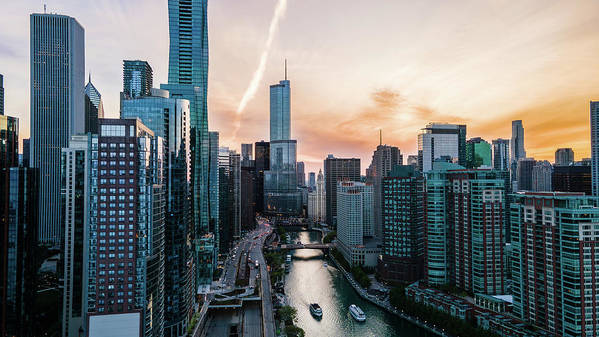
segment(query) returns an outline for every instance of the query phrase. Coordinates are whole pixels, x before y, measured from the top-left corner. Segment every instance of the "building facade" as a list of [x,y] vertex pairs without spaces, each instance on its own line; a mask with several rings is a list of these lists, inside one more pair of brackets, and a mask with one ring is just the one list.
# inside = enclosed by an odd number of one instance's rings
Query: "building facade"
[[466,168],[473,168],[484,167],[488,168],[492,167],[492,156],[491,145],[486,141],[479,137],[469,139],[466,143]]
[[98,130],[98,118],[104,118],[104,114],[103,105],[100,92],[96,88],[91,81],[91,76],[90,74],[89,79],[84,91],[85,93],[85,101],[84,105],[85,109],[85,133],[91,132],[97,134]]
[[532,174],[534,166],[536,165],[536,161],[532,158],[520,158],[517,163],[517,175],[516,188],[514,188],[514,191],[531,191],[533,188],[533,178]]
[[313,220],[319,222],[324,222],[326,219],[326,191],[325,187],[324,176],[321,169],[320,170],[316,181],[314,190],[308,194],[308,217]]
[[254,144],[255,150],[255,163],[256,179],[255,192],[254,194],[255,198],[256,212],[261,213],[264,211],[264,183],[265,171],[268,171],[270,168],[270,143],[263,140]]
[[337,222],[337,186],[340,181],[360,181],[360,158],[335,158],[331,153],[324,161],[324,170],[326,201],[326,223],[330,226],[336,226]]
[[539,191],[537,192],[546,191],[553,191],[552,186],[552,178],[553,166],[547,161],[537,161],[532,169],[532,191]]
[[591,166],[576,164],[577,165],[561,166],[554,166],[552,176],[552,183],[553,191],[570,192],[581,192],[587,195],[592,195],[592,187]]
[[410,165],[396,166],[383,181],[383,220],[382,253],[378,265],[379,271],[384,280],[405,283],[411,283],[423,278],[424,252],[424,178]]
[[30,19],[30,113],[31,117],[30,130],[31,157],[30,162],[31,166],[39,169],[40,185],[39,202],[39,241],[57,246],[61,241],[60,214],[60,168],[61,148],[68,147],[70,136],[85,132],[84,85],[85,60],[84,41],[84,29],[74,18],[56,14],[31,14]]
[[418,164],[420,172],[427,172],[431,170],[434,161],[442,157],[447,157],[451,158],[453,162],[460,164],[462,166],[466,166],[466,125],[446,124],[434,123],[430,123],[418,134]]
[[574,153],[572,149],[570,148],[560,148],[556,150],[555,155],[555,163],[553,163],[557,166],[565,166],[569,165],[574,162]]
[[498,138],[492,141],[493,157],[493,168],[496,170],[501,170],[510,171],[510,149],[509,145],[511,140]]
[[297,180],[298,186],[306,186],[305,167],[305,166],[304,162],[297,162],[296,166],[297,176]]
[[151,90],[153,87],[153,70],[147,61],[137,60],[123,60],[123,92],[122,99],[132,99],[151,95]]
[[537,192],[521,192],[514,196],[514,201],[511,205],[513,258],[512,271],[513,314],[525,322],[543,328],[556,335],[563,336],[594,336],[599,334],[599,305],[595,299],[599,286],[595,280],[599,269],[599,210],[596,198],[577,193]]

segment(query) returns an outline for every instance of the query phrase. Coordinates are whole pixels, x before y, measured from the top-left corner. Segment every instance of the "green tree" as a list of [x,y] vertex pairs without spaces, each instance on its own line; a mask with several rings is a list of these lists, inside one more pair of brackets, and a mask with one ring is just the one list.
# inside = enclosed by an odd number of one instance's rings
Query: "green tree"
[[288,337],[304,337],[305,335],[305,331],[301,328],[297,326],[293,325],[287,325],[285,328],[285,333],[286,333]]
[[285,323],[290,325],[294,323],[297,319],[297,311],[294,307],[290,306],[283,306],[278,310],[278,314],[282,321],[286,322]]
[[329,233],[323,238],[323,242],[324,244],[331,243],[334,238],[335,240],[336,235],[336,231],[333,231]]

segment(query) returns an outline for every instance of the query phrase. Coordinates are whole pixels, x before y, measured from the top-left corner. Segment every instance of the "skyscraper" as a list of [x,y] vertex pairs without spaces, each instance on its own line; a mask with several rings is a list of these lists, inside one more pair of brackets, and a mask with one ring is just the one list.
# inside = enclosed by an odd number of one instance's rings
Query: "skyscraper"
[[512,162],[516,162],[522,158],[526,158],[526,153],[524,143],[524,131],[523,127],[522,120],[513,120],[512,123],[512,136],[510,142],[511,158]]
[[492,166],[492,157],[491,146],[488,142],[483,139],[479,137],[475,137],[468,140],[466,144],[466,168],[477,168],[483,166],[489,168]]
[[315,184],[315,187],[313,191],[309,193],[308,198],[308,217],[315,221],[321,222],[326,220],[326,192],[322,170],[319,170],[318,178]]
[[[204,245],[208,241],[199,239],[209,232],[209,194],[208,190],[209,174],[209,147],[207,98],[209,53],[208,48],[207,0],[168,0],[169,24],[169,61],[168,84],[162,84],[161,88],[169,91],[171,96],[175,98],[183,98],[190,101],[190,132],[192,160],[191,165],[192,189],[192,237],[195,247],[194,252],[205,251],[200,245]],[[196,272],[196,288],[199,283],[200,277]],[[196,261],[201,260],[197,256]]]
[[[192,260],[191,249],[187,244],[192,236],[189,230],[191,222],[190,201],[190,190],[191,186],[190,165],[191,157],[190,148],[189,101],[185,99],[170,98],[167,91],[159,89],[151,89],[150,95],[136,96],[138,98],[123,100],[121,110],[121,119],[138,119],[153,131],[155,136],[164,139],[164,190],[166,197],[165,230],[165,281],[164,285],[165,297],[165,331],[168,336],[181,334],[187,327],[189,315],[193,308]],[[211,270],[207,274],[212,275]]]
[[209,205],[209,222],[210,224],[209,229],[215,236],[215,244],[218,250],[219,248],[219,174],[219,132],[215,131],[210,131],[209,134]]
[[444,157],[452,158],[450,159],[464,167],[466,164],[466,125],[447,124],[435,123],[429,123],[421,132],[418,136],[418,154],[419,168],[422,173],[427,172],[432,169],[432,163],[437,159]]
[[74,18],[56,14],[31,14],[30,19],[30,103],[31,121],[30,125],[31,145],[31,166],[39,169],[40,185],[39,202],[39,241],[58,245],[61,241],[60,214],[60,168],[61,148],[68,146],[71,135],[85,132],[84,83],[85,62],[84,39],[84,29]]
[[377,147],[372,156],[372,160],[366,172],[367,181],[373,185],[374,228],[374,233],[377,238],[382,238],[383,222],[383,213],[382,209],[383,201],[383,180],[388,174],[391,169],[397,165],[403,164],[403,158],[400,150],[398,147],[379,144]]
[[316,187],[316,176],[315,172],[309,172],[308,186],[310,190],[314,190]]
[[532,169],[532,184],[531,189],[532,191],[543,192],[543,191],[548,192],[552,191],[552,176],[553,168],[551,164],[547,161],[536,161],[536,162]]
[[0,168],[17,167],[19,166],[18,155],[19,125],[19,119],[15,117],[0,115]]
[[590,101],[590,115],[591,143],[591,157],[592,179],[592,192],[594,196],[599,196],[599,101]]
[[240,155],[234,151],[230,151],[228,147],[219,147],[219,235],[221,251],[226,252],[231,248],[231,244],[235,238],[240,234],[241,226],[241,203],[240,188],[241,178]]
[[265,171],[264,186],[264,211],[274,214],[287,214],[291,215],[300,214],[302,203],[302,198],[301,194],[298,190],[297,171],[296,161],[297,157],[297,141],[290,139],[290,81],[286,79],[276,84],[270,86],[270,170]]
[[324,172],[326,192],[326,223],[330,226],[336,226],[337,210],[337,184],[341,181],[360,181],[360,158],[336,158],[330,153],[324,161]]
[[570,148],[560,148],[556,150],[555,155],[555,165],[558,166],[565,166],[569,165],[574,162],[574,153],[572,149]]
[[264,173],[270,169],[270,143],[263,140],[254,144],[255,150],[255,162],[256,178],[255,191],[254,195],[256,200],[255,201],[256,212],[260,213],[264,211]]
[[104,118],[104,113],[102,100],[99,92],[91,82],[91,74],[90,74],[88,83],[85,87],[85,132],[98,133],[98,118]]
[[501,170],[510,171],[510,155],[509,146],[510,140],[504,139],[499,138],[492,141],[493,153],[493,168],[496,170]]
[[3,80],[3,76],[4,75],[0,74],[0,115],[4,115],[4,91]]
[[533,179],[532,175],[533,169],[536,163],[536,160],[532,158],[520,158],[517,163],[517,188],[514,188],[514,191],[531,191],[533,188]]
[[123,60],[123,99],[131,99],[151,95],[151,90],[153,87],[153,70],[147,61],[137,60]]
[[558,336],[596,336],[599,332],[599,303],[594,299],[599,292],[599,284],[596,280],[599,264],[599,210],[596,198],[577,193],[537,192],[521,192],[516,194],[511,205],[512,241],[512,277],[513,315],[530,324],[541,327]]
[[411,283],[423,278],[424,252],[424,178],[410,165],[397,165],[383,180],[383,234],[382,238],[383,246],[381,257],[377,266],[383,279],[396,282]]
[[306,186],[305,171],[305,166],[304,162],[297,162],[296,167],[297,174],[297,178],[298,186]]
[[253,159],[253,144],[249,143],[251,144],[241,144],[241,162],[242,166],[251,166],[251,162]]
[[563,166],[556,166],[553,168],[552,179],[552,183],[553,191],[568,192],[582,192],[586,195],[592,195],[592,187],[591,166],[576,164],[575,165]]

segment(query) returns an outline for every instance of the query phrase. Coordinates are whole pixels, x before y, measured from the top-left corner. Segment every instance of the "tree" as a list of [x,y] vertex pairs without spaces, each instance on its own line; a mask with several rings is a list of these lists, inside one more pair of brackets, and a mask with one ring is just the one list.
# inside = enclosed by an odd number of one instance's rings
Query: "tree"
[[336,236],[336,231],[333,231],[329,233],[323,238],[323,243],[326,244],[332,242],[333,238],[334,240]]
[[297,311],[294,307],[290,306],[282,306],[278,311],[279,316],[283,322],[284,321],[287,324],[291,325],[293,323],[297,320]]
[[304,337],[305,335],[305,331],[301,328],[294,325],[287,325],[285,328],[285,333],[286,333],[288,337]]

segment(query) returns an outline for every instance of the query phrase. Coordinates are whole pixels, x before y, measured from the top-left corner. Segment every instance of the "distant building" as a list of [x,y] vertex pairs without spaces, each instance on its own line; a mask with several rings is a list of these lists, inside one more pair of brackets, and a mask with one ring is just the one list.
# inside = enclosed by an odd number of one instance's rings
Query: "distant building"
[[88,83],[85,87],[85,133],[90,132],[96,134],[98,133],[98,118],[104,118],[104,114],[103,105],[100,92],[94,86],[91,81],[91,74],[90,74]]
[[324,172],[326,192],[326,223],[331,226],[336,226],[337,208],[337,184],[341,181],[360,181],[360,158],[336,158],[330,153],[324,161]]
[[591,166],[577,164],[579,165],[559,166],[554,166],[552,176],[552,181],[553,191],[568,192],[582,192],[586,195],[592,195],[592,189]]
[[309,179],[308,186],[311,191],[315,190],[316,186],[316,177],[315,172],[309,172]]
[[447,124],[435,123],[430,123],[418,134],[418,164],[420,172],[429,172],[432,168],[432,163],[437,159],[444,157],[449,157],[454,162],[464,166],[466,165],[466,125]]
[[503,170],[510,171],[510,149],[509,145],[511,140],[498,138],[492,141],[493,153],[493,168],[496,170]]
[[511,157],[512,162],[518,162],[519,159],[526,158],[526,154],[524,142],[524,129],[521,120],[513,120],[512,123],[512,136],[510,141],[510,145]]
[[131,99],[151,95],[151,90],[153,87],[153,70],[147,61],[137,60],[123,60],[123,99]]
[[572,149],[570,148],[560,148],[556,150],[555,155],[555,165],[558,166],[565,166],[569,165],[574,162],[574,153]]
[[376,267],[377,259],[381,251],[380,245],[371,239],[374,233],[373,227],[372,186],[361,182],[345,181],[339,181],[337,187],[338,206],[337,213],[337,236],[338,248],[351,267],[356,265],[370,267]]
[[304,162],[297,162],[296,166],[297,178],[298,186],[306,186],[305,171],[305,166]]
[[471,168],[477,168],[481,167],[492,168],[492,158],[491,145],[486,141],[479,137],[469,139],[466,143],[466,167]]
[[532,177],[533,168],[536,164],[536,160],[532,158],[520,158],[517,163],[517,179],[516,184],[517,188],[514,188],[514,191],[531,191],[533,188],[533,175]]
[[[250,166],[241,165],[240,172],[240,184],[241,230],[247,232],[254,229],[256,224],[255,220],[256,212],[255,205],[256,199],[254,194],[256,191],[256,173],[253,159]],[[244,161],[242,158],[242,164]]]
[[241,165],[242,167],[246,167],[253,166],[253,144],[249,143],[251,144],[241,144]]
[[374,234],[378,239],[382,238],[383,228],[383,180],[395,166],[403,164],[403,158],[399,148],[382,144],[378,145],[372,156],[372,160],[366,171],[366,180],[373,185]]
[[75,18],[63,15],[45,14],[31,14],[30,19],[30,94],[30,112],[31,118],[30,129],[30,166],[39,169],[40,185],[38,214],[39,224],[38,236],[41,242],[58,246],[62,239],[60,200],[61,186],[60,161],[62,148],[68,147],[71,135],[85,133],[85,112],[84,103],[85,69],[84,30]]
[[220,241],[219,236],[220,231],[219,228],[219,215],[220,197],[219,193],[220,189],[219,178],[219,132],[215,131],[209,131],[209,180],[208,184],[209,188],[209,231],[215,234],[215,244],[218,253],[225,253],[220,251],[219,242]]
[[538,192],[545,191],[552,192],[552,174],[553,168],[551,164],[547,161],[537,161],[532,169],[532,191],[536,191]]
[[589,299],[591,295],[599,293],[599,283],[593,281],[599,266],[599,210],[596,198],[574,193],[540,192],[521,192],[516,195],[511,206],[513,259],[512,273],[513,314],[525,322],[543,328],[556,335],[572,337],[597,335],[599,328],[596,317],[599,316],[599,302]]
[[255,160],[256,182],[254,196],[255,196],[256,212],[261,213],[264,211],[264,172],[270,170],[270,142],[261,141],[254,144],[255,150]]
[[241,176],[240,155],[226,147],[220,147],[219,152],[219,222],[219,236],[221,251],[226,252],[230,249],[233,241],[241,235]]
[[313,220],[319,222],[324,222],[326,219],[326,193],[324,177],[321,169],[318,175],[315,187],[313,191],[309,193],[308,198],[308,217]]
[[383,232],[382,239],[383,245],[381,257],[378,263],[379,272],[384,280],[397,282],[411,283],[423,278],[424,252],[424,179],[411,165],[403,166],[397,165],[383,180]]
[[24,139],[23,140],[23,148],[22,153],[23,151],[22,160],[22,166],[25,167],[30,167],[30,139],[28,138]]

